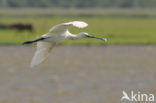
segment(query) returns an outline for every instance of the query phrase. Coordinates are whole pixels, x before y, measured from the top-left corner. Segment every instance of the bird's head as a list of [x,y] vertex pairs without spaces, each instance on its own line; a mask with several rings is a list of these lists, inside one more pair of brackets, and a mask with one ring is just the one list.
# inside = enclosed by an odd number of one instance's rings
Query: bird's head
[[93,38],[103,40],[106,42],[108,40],[106,38],[96,37],[88,34],[88,33],[83,32],[79,34],[81,35],[81,36],[85,38]]

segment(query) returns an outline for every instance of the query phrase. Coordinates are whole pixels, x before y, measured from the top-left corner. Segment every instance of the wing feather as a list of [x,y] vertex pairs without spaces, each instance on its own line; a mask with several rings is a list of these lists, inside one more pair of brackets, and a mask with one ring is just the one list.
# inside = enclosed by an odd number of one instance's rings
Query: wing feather
[[47,42],[43,42],[39,41],[41,42],[37,42],[37,49],[32,59],[31,65],[31,69],[32,68],[37,65],[44,61],[48,56],[52,48],[55,44],[56,43]]
[[67,30],[70,26],[74,26],[80,28],[84,28],[88,26],[88,24],[82,21],[71,21],[73,22],[62,23],[64,24],[59,24],[51,28],[49,32],[50,33],[63,32]]
[[63,23],[66,25],[70,25],[80,28],[84,28],[88,26],[88,24],[84,22],[80,21],[72,21],[74,22]]

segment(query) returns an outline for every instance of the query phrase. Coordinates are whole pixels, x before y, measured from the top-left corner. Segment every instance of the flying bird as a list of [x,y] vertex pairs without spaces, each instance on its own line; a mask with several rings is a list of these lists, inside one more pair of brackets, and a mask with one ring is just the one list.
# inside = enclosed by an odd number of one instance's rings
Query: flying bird
[[88,24],[82,21],[73,21],[71,22],[70,22],[59,24],[51,28],[48,33],[45,34],[40,37],[36,38],[35,40],[29,41],[24,42],[23,44],[30,44],[36,42],[37,42],[37,49],[32,59],[32,61],[30,67],[33,67],[39,64],[45,60],[48,56],[51,50],[56,44],[57,43],[62,41],[66,39],[77,40],[77,39],[88,38],[94,38],[106,41],[108,40],[105,38],[103,38],[92,36],[87,33],[83,32],[76,35],[73,34],[68,31],[68,29],[70,26],[74,26],[78,28],[84,28],[88,26]]

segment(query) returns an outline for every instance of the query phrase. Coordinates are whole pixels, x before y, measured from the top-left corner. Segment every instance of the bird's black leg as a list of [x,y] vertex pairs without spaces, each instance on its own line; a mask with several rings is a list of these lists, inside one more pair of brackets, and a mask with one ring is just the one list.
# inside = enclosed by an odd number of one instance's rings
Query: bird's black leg
[[32,41],[27,41],[22,44],[24,45],[25,44],[29,44],[39,41],[46,39],[46,38],[41,37],[41,38],[36,39]]

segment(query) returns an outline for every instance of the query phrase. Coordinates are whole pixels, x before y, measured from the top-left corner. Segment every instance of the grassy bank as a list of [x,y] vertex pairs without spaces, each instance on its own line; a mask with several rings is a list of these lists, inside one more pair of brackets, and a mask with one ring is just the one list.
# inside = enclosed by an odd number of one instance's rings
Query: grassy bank
[[0,29],[0,44],[20,44],[25,41],[28,40],[32,40],[32,39],[45,33],[53,26],[60,23],[76,20],[81,20],[86,22],[90,25],[87,28],[83,29],[78,29],[73,27],[69,28],[72,33],[87,32],[92,35],[98,36],[101,37],[106,37],[108,38],[108,42],[106,43],[102,41],[98,40],[90,39],[74,40],[76,41],[68,40],[67,40],[61,43],[64,44],[156,44],[156,39],[155,41],[156,35],[156,28],[155,30],[156,24],[156,18],[154,17],[115,17],[95,16],[91,17],[83,16],[85,17],[75,16],[45,16],[41,15],[43,16],[0,16],[0,23],[4,24],[23,23],[31,23],[34,27],[34,32],[29,32],[27,31],[21,32],[14,30],[8,30]]

